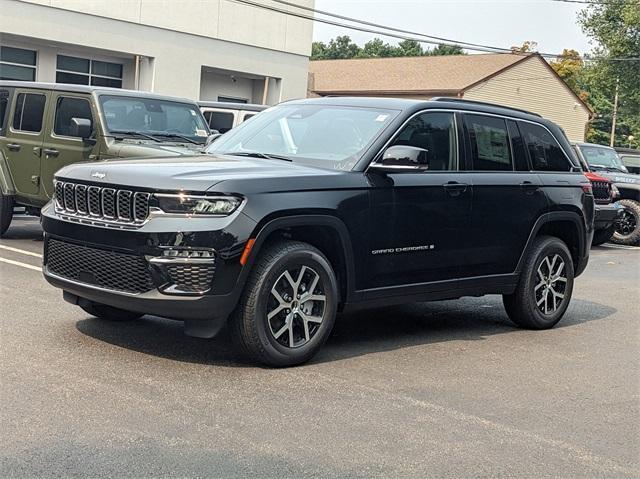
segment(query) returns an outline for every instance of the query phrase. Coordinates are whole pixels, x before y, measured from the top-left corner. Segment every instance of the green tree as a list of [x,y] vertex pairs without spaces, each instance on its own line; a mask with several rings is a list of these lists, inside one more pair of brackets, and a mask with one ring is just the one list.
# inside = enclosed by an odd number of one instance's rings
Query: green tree
[[564,49],[561,55],[558,56],[556,60],[549,62],[550,65],[556,72],[567,84],[572,90],[584,100],[586,100],[588,94],[582,87],[581,83],[584,65],[584,62],[578,51],[571,49]]
[[410,56],[423,56],[423,51],[422,47],[418,41],[412,40],[405,40],[398,43],[396,50],[396,55],[405,57]]
[[312,43],[312,47],[311,60],[322,60],[327,58],[327,46],[324,42],[318,41]]
[[339,36],[334,39],[330,40],[326,50],[326,59],[347,59],[356,57],[360,51],[360,48],[354,43],[348,35]]
[[620,146],[628,144],[625,137],[632,135],[636,138],[640,137],[640,45],[640,2],[636,0],[620,2],[593,3],[579,13],[579,21],[583,30],[596,44],[593,54],[593,59],[586,64],[583,74],[584,82],[589,92],[589,100],[597,115],[590,125],[588,140],[608,144],[612,119],[614,94],[617,80],[619,84],[619,100],[615,144]]
[[396,56],[396,49],[387,43],[378,38],[375,38],[365,43],[364,47],[360,50],[357,56],[363,58],[376,58]]
[[462,47],[458,45],[453,45],[439,44],[434,48],[429,50],[425,50],[424,55],[433,56],[458,55],[462,55],[465,53]]

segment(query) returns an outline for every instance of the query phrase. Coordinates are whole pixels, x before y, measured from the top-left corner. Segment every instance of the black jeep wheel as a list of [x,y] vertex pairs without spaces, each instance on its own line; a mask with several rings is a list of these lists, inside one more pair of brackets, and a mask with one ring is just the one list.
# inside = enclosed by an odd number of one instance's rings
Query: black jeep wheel
[[337,281],[330,263],[320,251],[309,244],[293,241],[282,241],[270,246],[260,254],[250,274],[241,299],[232,319],[232,330],[238,344],[252,359],[270,366],[290,366],[306,362],[315,355],[325,342],[333,327],[338,303]]
[[80,300],[79,306],[86,312],[91,315],[100,319],[111,321],[130,321],[138,319],[143,315],[139,313],[129,311],[117,308],[102,304],[84,300]]
[[13,214],[13,198],[0,193],[0,237],[6,232],[10,225],[12,220]]
[[636,201],[628,199],[624,199],[619,201],[619,202],[623,209],[621,215],[614,224],[615,230],[612,240],[614,243],[633,246],[636,246],[640,245],[640,203]]
[[564,242],[555,237],[543,236],[536,240],[527,256],[518,285],[514,293],[509,295],[503,295],[503,302],[509,318],[520,327],[531,329],[547,329],[552,327],[562,318],[569,304],[572,294],[574,275],[574,270],[572,258],[568,249]]
[[614,233],[615,233],[615,229],[614,224],[606,228],[597,230],[594,233],[592,242],[592,246],[597,246],[607,242],[611,240]]

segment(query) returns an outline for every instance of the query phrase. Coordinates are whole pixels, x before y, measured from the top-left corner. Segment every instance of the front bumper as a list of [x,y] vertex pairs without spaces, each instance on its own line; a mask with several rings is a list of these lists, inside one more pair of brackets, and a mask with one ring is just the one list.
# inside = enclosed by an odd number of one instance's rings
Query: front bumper
[[[243,247],[255,227],[255,222],[240,212],[225,218],[205,218],[165,217],[152,220],[135,231],[87,225],[60,218],[49,204],[42,211],[42,224],[45,234],[44,276],[48,282],[66,292],[65,299],[78,304],[84,299],[131,311],[185,321],[187,334],[197,329],[193,323],[205,321],[217,325],[216,332],[234,309],[242,290],[239,280],[242,267],[239,262]],[[203,250],[214,252],[214,260],[178,259],[166,256],[168,250],[192,251]],[[180,284],[186,278],[191,281],[195,276],[199,282],[206,281],[206,287],[187,288]],[[64,258],[64,254],[73,254],[77,257]],[[52,246],[57,248],[54,258]]]
[[611,226],[619,216],[621,214],[622,210],[617,203],[613,203],[602,205],[596,204],[595,208],[595,212],[594,227],[596,230],[605,229]]

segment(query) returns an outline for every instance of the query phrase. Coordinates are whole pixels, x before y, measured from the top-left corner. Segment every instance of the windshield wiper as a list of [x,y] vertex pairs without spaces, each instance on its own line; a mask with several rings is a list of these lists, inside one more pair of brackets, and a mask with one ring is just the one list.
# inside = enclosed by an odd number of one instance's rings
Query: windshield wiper
[[287,157],[273,154],[269,154],[258,152],[227,152],[221,154],[226,155],[237,156],[248,157],[268,159],[276,159],[290,162],[294,161],[292,159]]
[[161,140],[151,135],[142,132],[130,130],[114,130],[110,132],[117,135],[119,134],[121,135],[136,136],[152,140],[157,142],[161,142]]
[[193,144],[200,144],[199,142],[195,141],[194,140],[182,135],[173,133],[154,133],[154,135],[158,137],[179,138]]

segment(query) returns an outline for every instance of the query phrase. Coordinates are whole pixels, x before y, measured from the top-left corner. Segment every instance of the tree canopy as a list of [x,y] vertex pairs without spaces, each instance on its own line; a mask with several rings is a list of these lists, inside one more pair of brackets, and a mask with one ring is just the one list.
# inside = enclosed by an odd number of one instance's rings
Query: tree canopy
[[419,42],[412,40],[405,40],[400,42],[396,45],[392,45],[379,38],[375,38],[367,42],[361,47],[354,43],[348,35],[344,35],[331,39],[328,43],[322,42],[313,42],[311,60],[318,60],[358,58],[373,58],[415,56],[450,55],[456,55],[465,54],[463,48],[457,45],[450,45],[440,44],[433,48],[424,48]]

